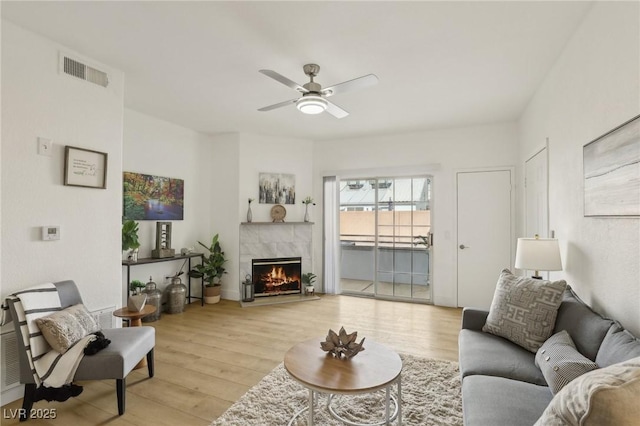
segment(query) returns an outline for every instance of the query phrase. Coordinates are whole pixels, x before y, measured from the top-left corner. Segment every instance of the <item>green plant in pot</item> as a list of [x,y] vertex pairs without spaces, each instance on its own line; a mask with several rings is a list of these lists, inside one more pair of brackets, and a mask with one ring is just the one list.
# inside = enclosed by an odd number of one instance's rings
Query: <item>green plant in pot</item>
[[131,262],[136,262],[138,255],[138,249],[140,246],[138,239],[138,223],[132,220],[127,220],[123,222],[122,231],[122,251],[128,251],[127,256],[127,260]]
[[205,284],[204,295],[205,303],[216,303],[220,301],[221,278],[226,272],[224,266],[226,262],[225,255],[221,247],[218,234],[213,236],[210,246],[208,246],[199,241],[197,242],[210,253],[204,256],[203,263],[195,266],[189,272],[189,276],[195,278],[202,278]]
[[305,294],[314,294],[315,290],[313,283],[315,282],[317,276],[310,272],[308,273],[304,273],[302,276],[302,282],[305,286]]
[[130,283],[130,289],[131,293],[136,294],[140,294],[142,291],[146,286],[147,285],[143,283],[139,280],[132,280]]

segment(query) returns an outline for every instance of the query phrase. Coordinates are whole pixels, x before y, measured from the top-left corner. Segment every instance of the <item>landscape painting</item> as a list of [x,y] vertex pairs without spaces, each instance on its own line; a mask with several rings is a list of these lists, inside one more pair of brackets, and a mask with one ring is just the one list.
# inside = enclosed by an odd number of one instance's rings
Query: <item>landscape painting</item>
[[259,173],[259,203],[264,204],[295,204],[295,175],[291,174],[271,173]]
[[123,172],[124,219],[139,220],[183,220],[184,194],[184,181],[179,179],[128,172]]
[[640,117],[639,115],[583,147],[584,175],[584,216],[640,216]]

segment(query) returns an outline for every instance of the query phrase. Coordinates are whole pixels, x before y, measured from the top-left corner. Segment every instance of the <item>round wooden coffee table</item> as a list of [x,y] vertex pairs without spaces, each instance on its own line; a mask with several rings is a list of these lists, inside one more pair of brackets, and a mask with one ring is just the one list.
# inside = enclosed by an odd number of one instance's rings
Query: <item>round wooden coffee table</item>
[[[339,416],[333,408],[333,398],[334,394],[349,395],[373,392],[384,389],[386,393],[385,400],[385,420],[374,425],[389,424],[397,418],[399,426],[402,422],[401,409],[401,380],[402,362],[398,354],[386,347],[373,341],[365,340],[364,346],[365,350],[349,360],[338,359],[320,349],[320,343],[325,338],[317,338],[294,345],[285,355],[284,366],[289,375],[304,386],[309,389],[308,406],[296,413],[288,424],[291,425],[299,415],[308,410],[308,425],[313,425],[315,399],[318,393],[329,394],[328,401],[328,410],[333,417],[345,423],[357,426],[361,426]],[[391,395],[391,388],[394,382],[397,386],[397,398]],[[396,407],[391,414],[391,401]]]

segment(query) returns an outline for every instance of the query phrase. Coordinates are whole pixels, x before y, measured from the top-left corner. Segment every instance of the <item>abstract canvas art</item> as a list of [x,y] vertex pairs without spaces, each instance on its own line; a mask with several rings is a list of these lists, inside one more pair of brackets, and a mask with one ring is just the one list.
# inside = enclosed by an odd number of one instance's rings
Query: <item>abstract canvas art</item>
[[184,181],[180,179],[156,176],[130,172],[123,172],[124,214],[124,219],[139,220],[183,220],[184,194]]
[[640,216],[640,115],[639,115],[584,146],[583,151],[584,179],[584,216],[628,216],[633,217]]
[[295,204],[295,175],[291,174],[271,173],[259,173],[259,203],[264,204]]

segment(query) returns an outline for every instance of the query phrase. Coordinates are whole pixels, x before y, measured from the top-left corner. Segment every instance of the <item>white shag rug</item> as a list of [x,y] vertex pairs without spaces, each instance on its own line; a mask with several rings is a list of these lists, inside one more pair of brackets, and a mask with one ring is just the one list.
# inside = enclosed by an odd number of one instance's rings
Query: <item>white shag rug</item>
[[[400,354],[403,361],[402,382],[402,425],[462,425],[462,410],[460,376],[457,362],[453,362],[421,358],[405,354]],[[281,363],[227,410],[223,415],[214,421],[210,426],[242,426],[253,425],[258,426],[287,425],[293,415],[308,405],[309,391],[289,376]],[[333,405],[336,411],[342,416],[355,423],[376,423],[384,420],[384,390],[376,393],[350,396],[336,396]],[[326,405],[327,397],[320,393],[320,399],[315,409],[314,424],[323,426],[344,425],[329,414]],[[306,410],[292,425],[303,426],[307,424]],[[391,393],[395,394],[395,384]]]

